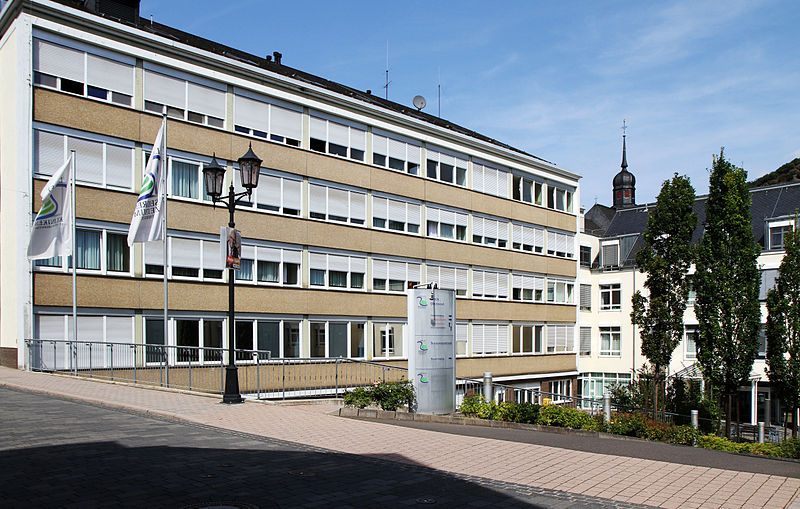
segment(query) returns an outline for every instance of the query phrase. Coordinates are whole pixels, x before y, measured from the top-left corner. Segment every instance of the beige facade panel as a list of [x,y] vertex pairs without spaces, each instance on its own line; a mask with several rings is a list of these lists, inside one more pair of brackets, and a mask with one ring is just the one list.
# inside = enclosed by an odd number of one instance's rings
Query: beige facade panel
[[[251,138],[174,119],[168,119],[168,143],[170,148],[205,155],[215,153],[220,160],[234,161],[244,154],[251,142],[255,151],[263,159],[265,167],[302,175],[449,206],[575,232],[576,222],[574,215],[532,206],[408,175],[363,164]],[[159,116],[35,87],[34,92],[34,120],[150,144],[154,140],[160,124]]]
[[575,322],[575,306],[562,305],[534,304],[529,303],[467,299],[457,299],[456,308],[457,319],[462,320],[466,319],[501,321],[528,322]]
[[494,377],[502,376],[532,374],[542,374],[572,371],[577,370],[575,353],[565,354],[526,356],[509,356],[462,358],[457,359],[456,366],[456,377],[482,378],[484,372],[491,372]]

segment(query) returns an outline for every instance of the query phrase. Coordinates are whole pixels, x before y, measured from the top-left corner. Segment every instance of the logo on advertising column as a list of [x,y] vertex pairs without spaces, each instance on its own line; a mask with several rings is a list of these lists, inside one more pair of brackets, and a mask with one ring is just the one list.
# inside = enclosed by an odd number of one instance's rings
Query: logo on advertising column
[[429,381],[427,377],[426,378],[424,374],[420,374],[416,375],[420,378],[420,382],[423,383],[429,383]]
[[428,346],[424,343],[424,340],[419,340],[417,342],[419,346],[419,350],[424,352],[428,350]]
[[421,307],[425,307],[427,306],[427,302],[423,296],[417,296],[418,304]]

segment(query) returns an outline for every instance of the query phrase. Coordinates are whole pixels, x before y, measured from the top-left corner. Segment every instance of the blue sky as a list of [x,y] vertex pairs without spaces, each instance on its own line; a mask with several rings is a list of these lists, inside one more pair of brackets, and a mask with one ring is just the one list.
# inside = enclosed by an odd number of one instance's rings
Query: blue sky
[[356,1],[294,2],[175,0],[167,2],[143,0],[140,15],[260,56],[280,50],[285,64],[356,88],[383,95],[388,40],[391,100],[408,105],[417,93],[427,97],[426,113],[438,114],[437,83],[441,83],[441,117],[512,145],[582,175],[582,206],[611,202],[610,182],[621,164],[621,121],[627,119],[628,168],[637,176],[637,202],[654,201],[662,182],[676,172],[690,176],[698,194],[706,193],[711,157],[724,146],[727,157],[755,179],[800,155],[800,6],[793,0],[636,2],[632,1],[576,2],[509,1],[505,2],[370,2]]

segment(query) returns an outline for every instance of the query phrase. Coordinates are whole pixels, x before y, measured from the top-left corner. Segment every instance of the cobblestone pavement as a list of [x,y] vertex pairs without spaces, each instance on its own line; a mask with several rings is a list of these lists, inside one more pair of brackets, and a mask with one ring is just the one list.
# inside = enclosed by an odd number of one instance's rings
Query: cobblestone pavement
[[[82,380],[67,377],[0,368],[0,386],[23,388],[195,423],[282,441],[313,448],[325,459],[337,452],[336,459],[357,457],[391,461],[389,471],[400,471],[403,465],[413,469],[428,469],[423,477],[434,475],[465,482],[471,488],[489,489],[506,497],[490,505],[525,502],[547,506],[535,497],[549,496],[557,499],[553,507],[607,503],[609,498],[615,504],[645,504],[668,508],[725,507],[799,507],[796,496],[800,490],[800,478],[605,454],[526,443],[394,426],[383,423],[340,418],[326,414],[334,408],[323,405],[274,405],[252,402],[230,406],[219,404],[219,398]],[[131,475],[142,477],[144,469],[164,462],[155,458],[128,467]],[[263,473],[262,482],[277,489],[287,486],[286,478]],[[367,476],[347,476],[362,487],[374,485]],[[393,499],[382,502],[378,505],[395,506],[417,501]],[[303,493],[324,496],[325,492],[311,488]],[[379,478],[381,467],[366,468]],[[176,469],[187,476],[195,469]],[[324,505],[339,505],[338,501],[327,500]],[[203,447],[202,441],[194,440],[193,447]],[[336,482],[320,483],[330,488]],[[182,484],[173,480],[172,489]],[[449,506],[451,502],[439,502],[440,506]],[[311,464],[328,465],[323,460]],[[577,496],[598,498],[569,499]],[[517,499],[515,494],[530,498]],[[8,418],[0,413],[5,424]],[[330,468],[336,471],[335,460]]]

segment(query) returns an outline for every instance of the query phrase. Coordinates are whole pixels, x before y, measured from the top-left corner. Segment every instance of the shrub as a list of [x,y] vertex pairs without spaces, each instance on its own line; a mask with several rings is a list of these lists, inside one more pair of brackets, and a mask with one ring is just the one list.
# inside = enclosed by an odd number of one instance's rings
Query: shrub
[[378,382],[369,387],[359,387],[345,393],[343,397],[344,405],[359,408],[364,408],[369,405],[374,403],[384,410],[388,410],[393,411],[404,405],[411,407],[415,400],[414,390],[411,381],[403,381],[399,382]]
[[497,418],[504,421],[520,423],[535,423],[538,418],[540,405],[524,402],[519,403],[515,402],[505,402],[498,404]]
[[616,413],[612,415],[612,419],[608,426],[608,431],[611,433],[628,436],[639,437],[646,438],[647,423],[645,418],[638,414]]
[[694,444],[700,433],[692,427],[683,425],[684,426],[668,426],[662,439],[664,441],[671,443],[690,446]]
[[577,409],[552,405],[544,405],[539,410],[539,416],[536,423],[542,425],[566,427],[572,429],[598,430],[598,423],[596,419],[587,413]]

